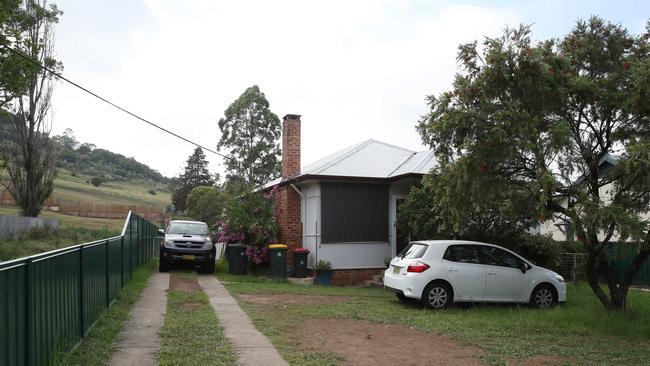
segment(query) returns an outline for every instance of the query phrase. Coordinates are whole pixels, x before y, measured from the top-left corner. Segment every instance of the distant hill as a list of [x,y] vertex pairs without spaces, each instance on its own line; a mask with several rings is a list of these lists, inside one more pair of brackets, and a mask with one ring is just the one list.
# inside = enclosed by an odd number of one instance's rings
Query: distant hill
[[[131,158],[104,149],[98,148],[89,143],[81,143],[76,140],[72,131],[68,128],[63,135],[52,137],[57,144],[57,168],[65,169],[75,175],[79,175],[99,177],[106,181],[149,180],[162,185],[167,185],[168,179],[155,170]],[[13,139],[10,118],[14,118],[9,114],[0,112],[0,141],[5,141]]]

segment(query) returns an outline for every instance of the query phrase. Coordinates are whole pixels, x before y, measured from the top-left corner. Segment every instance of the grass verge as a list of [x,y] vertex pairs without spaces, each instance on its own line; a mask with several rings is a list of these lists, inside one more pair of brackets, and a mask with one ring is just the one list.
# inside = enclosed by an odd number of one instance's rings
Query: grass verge
[[[81,217],[63,214],[62,213],[47,211],[41,211],[39,217],[59,220],[60,227],[65,228],[70,227],[75,228],[98,229],[105,229],[117,232],[122,230],[125,219],[115,219],[93,218]],[[14,206],[0,206],[0,215],[19,215],[19,209]]]
[[235,276],[224,273],[224,265],[219,265],[217,275],[232,295],[275,293],[338,296],[350,296],[350,301],[334,304],[309,305],[291,304],[280,305],[284,311],[274,311],[279,305],[262,305],[239,301],[258,329],[268,337],[287,361],[294,365],[335,365],[343,363],[341,359],[330,353],[309,352],[301,347],[300,340],[294,333],[296,325],[305,319],[324,318],[363,320],[387,324],[402,324],[418,330],[450,336],[461,344],[477,345],[486,351],[484,361],[490,364],[507,364],[530,357],[554,355],[571,364],[606,365],[631,365],[648,364],[650,356],[650,294],[631,290],[628,300],[628,311],[624,313],[612,313],[605,311],[587,286],[569,284],[568,304],[542,311],[516,305],[475,305],[468,308],[454,308],[441,311],[428,311],[415,304],[400,302],[391,294],[380,289],[301,286],[249,276]]
[[[161,336],[161,345],[159,360],[159,365],[233,365],[236,361],[235,351],[225,337],[221,328],[219,322],[206,294],[195,284],[193,289],[189,286],[183,289],[171,287],[168,293],[168,300],[165,320]],[[196,282],[196,274],[192,272],[173,272],[171,276],[177,276],[186,282]]]
[[0,240],[0,261],[5,261],[49,251],[96,240],[108,238],[119,235],[119,231],[108,229],[98,229],[63,227],[57,230],[51,230],[43,228],[35,228],[28,231],[5,238]]
[[88,333],[86,337],[80,345],[72,352],[64,353],[56,355],[53,362],[54,365],[104,365],[108,363],[110,359],[116,339],[128,317],[129,312],[139,297],[153,271],[157,269],[157,259],[153,259],[148,263],[142,266],[135,271],[131,280],[118,294],[117,300],[106,310],[102,314],[94,326]]

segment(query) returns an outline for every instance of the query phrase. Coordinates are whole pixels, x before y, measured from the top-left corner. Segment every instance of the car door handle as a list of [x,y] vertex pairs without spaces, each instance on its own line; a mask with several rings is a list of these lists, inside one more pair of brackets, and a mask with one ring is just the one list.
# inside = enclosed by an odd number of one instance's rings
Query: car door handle
[[496,272],[489,271],[488,270],[487,275],[496,276]]
[[448,272],[458,272],[458,270],[454,268],[450,268],[449,270],[448,268]]

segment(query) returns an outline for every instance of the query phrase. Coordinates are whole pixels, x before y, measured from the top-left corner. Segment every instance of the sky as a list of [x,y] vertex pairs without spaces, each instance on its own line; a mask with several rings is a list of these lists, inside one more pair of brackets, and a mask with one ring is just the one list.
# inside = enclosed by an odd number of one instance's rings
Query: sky
[[[134,112],[204,146],[215,149],[220,136],[217,124],[227,107],[252,85],[258,85],[269,101],[271,110],[281,118],[287,114],[302,114],[302,166],[346,147],[371,138],[417,151],[426,149],[415,129],[418,119],[427,112],[426,96],[448,90],[458,69],[455,61],[458,45],[501,35],[503,28],[532,23],[533,39],[539,40],[564,36],[569,32],[577,19],[597,15],[624,26],[632,33],[642,33],[650,16],[650,1],[464,1],[390,1],[372,0],[322,1],[94,0],[57,0],[56,4],[64,12],[56,28],[56,55],[63,63],[66,77]],[[58,82],[54,91],[52,123],[54,135],[71,128],[77,139],[137,159],[169,177],[178,175],[195,147],[155,129],[62,82]],[[211,172],[223,172],[222,158],[207,152]]]

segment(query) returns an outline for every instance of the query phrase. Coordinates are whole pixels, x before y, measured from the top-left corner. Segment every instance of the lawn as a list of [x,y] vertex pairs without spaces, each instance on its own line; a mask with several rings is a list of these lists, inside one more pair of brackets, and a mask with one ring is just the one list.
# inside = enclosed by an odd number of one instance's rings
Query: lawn
[[[55,231],[38,228],[8,237],[0,239],[0,261],[5,261],[65,247],[120,235],[125,220],[98,219],[69,216],[52,212],[43,212],[42,217],[58,219],[61,227]],[[18,215],[18,209],[14,207],[0,207],[0,215]]]
[[[341,357],[334,352],[320,351],[306,348],[297,330],[300,323],[314,319],[345,319],[366,321],[383,324],[399,324],[436,335],[448,336],[462,346],[476,347],[485,351],[480,361],[498,365],[523,362],[532,357],[549,357],[550,364],[635,365],[650,363],[650,294],[631,290],[627,313],[607,313],[584,284],[569,284],[567,304],[548,310],[538,310],[516,305],[476,305],[466,308],[455,308],[439,311],[428,311],[413,303],[402,303],[392,294],[379,289],[343,287],[306,287],[249,276],[235,276],[227,274],[223,264],[218,267],[217,276],[234,296],[264,334],[268,336],[286,360],[295,365],[337,365],[342,363]],[[252,294],[296,294],[346,297],[348,301],[305,305],[297,303],[275,304],[271,305],[250,302],[245,299]]]
[[161,345],[159,359],[159,365],[234,365],[236,360],[235,351],[224,335],[214,310],[210,304],[208,297],[199,286],[194,270],[183,272],[172,272],[170,282],[165,320],[161,335]]
[[117,340],[117,337],[122,329],[131,309],[140,296],[150,276],[157,268],[158,261],[155,258],[148,263],[136,269],[131,280],[118,294],[117,299],[108,309],[103,312],[98,320],[88,333],[82,343],[73,351],[56,355],[53,361],[53,365],[103,365],[108,363],[112,354],[114,344]]

